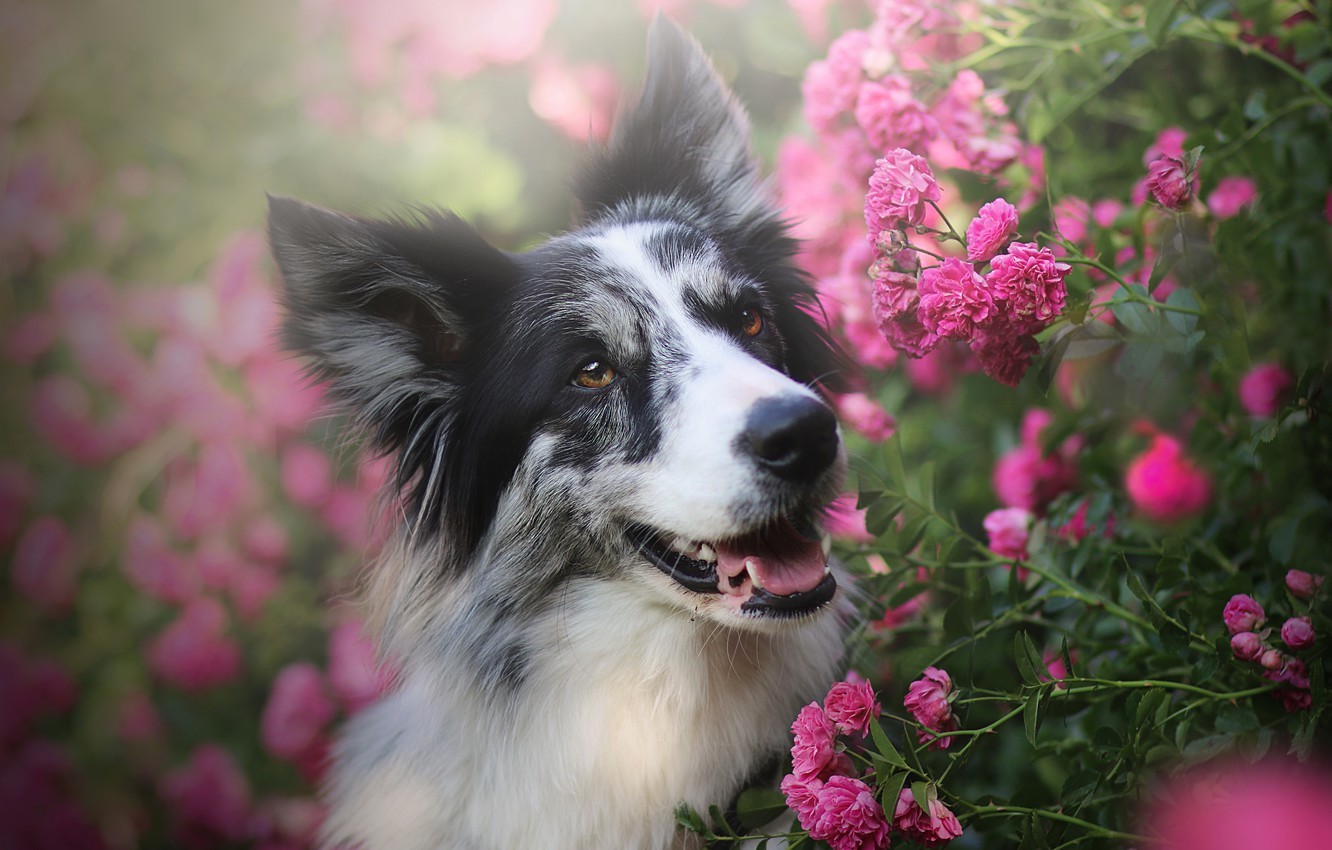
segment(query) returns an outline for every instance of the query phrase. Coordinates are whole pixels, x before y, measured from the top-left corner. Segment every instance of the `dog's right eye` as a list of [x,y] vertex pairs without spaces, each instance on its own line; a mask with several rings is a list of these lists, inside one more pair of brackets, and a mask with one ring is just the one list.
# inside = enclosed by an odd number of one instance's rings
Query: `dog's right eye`
[[571,383],[576,386],[587,389],[599,389],[609,386],[615,379],[617,374],[615,368],[610,364],[602,360],[592,359],[583,364],[571,379]]

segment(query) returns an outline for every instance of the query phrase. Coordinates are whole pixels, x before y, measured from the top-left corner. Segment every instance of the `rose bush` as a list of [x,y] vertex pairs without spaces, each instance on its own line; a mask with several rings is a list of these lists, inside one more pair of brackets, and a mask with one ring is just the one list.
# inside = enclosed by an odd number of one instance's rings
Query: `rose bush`
[[[1122,847],[1239,848],[1244,829],[1189,827],[1228,810],[1218,793],[1271,801],[1285,836],[1325,835],[1330,786],[1315,757],[1325,743],[1332,432],[1328,395],[1332,268],[1332,53],[1326,4],[1233,0],[1213,4],[829,2],[678,0],[667,9],[695,30],[746,102],[831,328],[861,366],[860,387],[835,399],[856,456],[850,490],[829,519],[865,610],[847,657],[853,676],[795,718],[782,787],[746,790],[732,812],[680,812],[681,825],[719,847],[780,832],[792,846]],[[27,848],[310,847],[322,813],[314,796],[335,726],[393,686],[393,670],[344,598],[381,537],[376,499],[390,468],[342,441],[315,385],[274,345],[275,279],[261,234],[264,191],[289,192],[353,210],[392,200],[449,206],[510,248],[568,221],[564,180],[576,142],[605,135],[620,81],[636,76],[651,1],[596,10],[544,0],[493,3],[241,2],[195,10],[188,24],[163,0],[112,10],[15,0],[0,10],[0,118],[8,138],[0,199],[0,376],[10,403],[0,415],[0,546],[5,564],[0,633],[0,845]]]

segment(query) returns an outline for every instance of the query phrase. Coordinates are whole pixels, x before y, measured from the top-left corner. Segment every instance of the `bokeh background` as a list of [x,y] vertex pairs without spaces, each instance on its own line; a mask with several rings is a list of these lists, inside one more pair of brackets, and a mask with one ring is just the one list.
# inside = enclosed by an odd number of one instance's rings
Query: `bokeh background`
[[[865,391],[838,400],[869,483],[893,464],[877,445],[900,432],[912,494],[923,494],[921,467],[939,480],[939,515],[903,527],[901,498],[863,517],[844,501],[840,545],[857,567],[879,575],[875,638],[864,671],[900,692],[945,643],[955,649],[991,611],[956,604],[979,585],[911,554],[943,540],[943,520],[983,540],[983,519],[998,506],[1019,508],[1051,538],[1082,511],[1081,538],[1118,517],[1118,536],[1047,556],[1090,562],[1108,596],[1137,607],[1109,565],[1159,563],[1159,598],[1184,585],[1208,606],[1242,590],[1280,598],[1293,614],[1325,603],[1283,594],[1287,569],[1326,574],[1332,439],[1315,415],[1329,356],[1329,197],[1327,3],[1139,4],[1061,3],[962,4],[944,24],[1009,6],[1055,34],[1019,48],[996,41],[975,133],[993,148],[951,154],[947,205],[963,224],[981,201],[1005,192],[1021,208],[1026,233],[1104,258],[1141,289],[1136,313],[1079,268],[1071,290],[1121,336],[1040,361],[1017,393],[986,377],[958,345],[909,361],[873,330],[860,181],[848,180],[810,123],[801,83],[838,34],[873,18],[868,4],[851,0],[302,0],[225,2],[0,0],[0,553],[0,848],[309,847],[322,814],[315,793],[336,724],[391,686],[392,660],[380,666],[353,604],[357,571],[383,537],[385,461],[363,453],[298,364],[274,345],[276,277],[262,231],[268,192],[364,215],[438,205],[462,214],[502,248],[520,250],[574,220],[567,186],[583,147],[605,135],[616,105],[642,76],[647,23],[662,10],[692,30],[751,112],[758,155],[780,172],[779,189],[813,242],[802,259],[819,279],[843,339],[870,375]],[[1187,332],[1158,345],[1128,345],[1181,255],[1153,254],[1165,219],[1133,184],[1174,124],[1173,144],[1206,145],[1205,196],[1233,175],[1258,188],[1221,215],[1198,202],[1190,232],[1213,241],[1173,282],[1212,304],[1204,347]],[[1121,750],[1065,723],[1070,744],[1058,757],[1030,760],[1020,729],[953,779],[973,795],[1005,788],[1039,808],[1041,791],[1092,794],[1096,764]],[[1206,497],[1157,522],[1124,494],[1124,467],[1165,432],[1181,438],[1209,483]],[[1241,717],[1207,702],[1166,759],[1196,738],[1223,745],[1326,736],[1326,725],[1266,695]],[[1287,382],[1266,415],[1247,413],[1234,390],[1252,365],[1278,364]],[[1049,630],[1052,671],[1059,640],[1096,624],[1068,607],[1031,615],[1026,625]],[[1081,655],[1152,664],[1179,648],[1152,638],[1152,655],[1121,651],[1116,632]],[[1184,6],[1215,23],[1217,37],[1167,37]],[[1242,680],[1222,644],[1205,675]],[[1012,831],[964,839],[967,846],[1015,846]],[[1124,705],[1106,701],[1094,724],[1122,722]],[[921,46],[957,57],[982,41]],[[1295,77],[1248,48],[1295,63]],[[1015,593],[997,558],[992,584]],[[1310,654],[1322,699],[1321,642]],[[1003,666],[983,645],[979,668]],[[1133,541],[1111,558],[1102,547]]]

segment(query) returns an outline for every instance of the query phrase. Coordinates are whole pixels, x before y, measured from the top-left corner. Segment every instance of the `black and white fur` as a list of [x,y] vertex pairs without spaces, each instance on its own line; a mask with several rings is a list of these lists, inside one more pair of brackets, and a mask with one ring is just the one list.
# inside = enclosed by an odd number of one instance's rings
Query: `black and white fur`
[[306,354],[381,449],[397,455],[401,528],[369,578],[369,596],[385,645],[402,670],[393,693],[351,720],[335,752],[325,841],[377,850],[479,850],[523,848],[661,848],[689,846],[673,822],[677,804],[726,806],[745,783],[789,747],[789,725],[801,706],[820,696],[837,674],[848,605],[819,543],[819,513],[838,490],[845,462],[839,431],[821,393],[842,378],[842,361],[815,318],[813,294],[791,260],[795,249],[750,156],[748,120],[697,45],[674,25],[659,19],[652,27],[645,87],[577,181],[581,226],[523,255],[497,251],[457,217],[440,213],[389,222],[345,216],[289,199],[271,199],[269,236],[285,282],[285,342]]

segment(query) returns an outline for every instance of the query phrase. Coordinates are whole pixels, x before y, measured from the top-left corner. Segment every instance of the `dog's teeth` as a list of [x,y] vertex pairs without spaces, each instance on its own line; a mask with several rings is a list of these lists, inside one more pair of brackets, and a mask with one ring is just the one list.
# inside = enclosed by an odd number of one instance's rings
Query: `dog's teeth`
[[832,572],[831,563],[825,564],[824,569],[824,576],[828,575]]
[[681,537],[677,537],[669,544],[671,549],[681,554],[692,557],[697,547],[691,540]]
[[712,547],[707,544],[702,544],[698,547],[697,556],[698,560],[708,563],[715,563],[717,559],[716,551]]
[[745,568],[755,589],[762,590],[763,586],[755,562],[751,559],[745,560]]
[[832,548],[832,537],[828,532],[824,532],[821,539],[822,553],[825,559],[830,555]]

